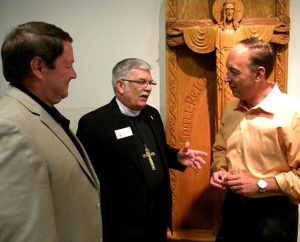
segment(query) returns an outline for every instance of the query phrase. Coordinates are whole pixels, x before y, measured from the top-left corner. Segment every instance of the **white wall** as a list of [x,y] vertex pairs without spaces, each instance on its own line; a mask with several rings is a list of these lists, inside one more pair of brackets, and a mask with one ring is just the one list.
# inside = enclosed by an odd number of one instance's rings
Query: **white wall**
[[[111,86],[111,70],[115,63],[124,58],[131,57],[137,57],[147,60],[153,67],[153,78],[160,83],[152,93],[149,103],[159,109],[164,119],[165,115],[165,27],[165,0],[53,0],[49,1],[43,0],[0,0],[0,39],[1,43],[10,29],[20,23],[35,20],[46,21],[58,25],[71,34],[74,39],[73,47],[76,60],[75,67],[79,77],[70,84],[69,97],[61,102],[57,107],[71,120],[71,127],[75,132],[78,120],[81,115],[106,103],[112,98],[113,94]],[[289,68],[288,93],[300,99],[300,33],[299,29],[300,19],[300,0],[290,0],[291,34],[289,49]],[[8,84],[0,74],[0,97]],[[2,65],[0,71],[2,72]]]
[[[75,59],[75,66],[78,76],[70,85],[68,98],[64,99],[57,107],[64,115],[71,119],[71,126],[73,130],[77,130],[77,123],[80,116],[89,111],[105,104],[113,97],[111,82],[111,71],[114,65],[123,58],[136,57],[144,59],[152,65],[152,75],[154,80],[159,82],[158,86],[153,90],[148,103],[162,110],[165,105],[164,97],[160,95],[165,93],[164,83],[165,77],[165,45],[164,38],[165,34],[164,25],[165,5],[164,0],[83,0],[0,0],[0,40],[1,44],[8,31],[19,23],[30,21],[46,21],[57,25],[70,33],[74,40],[73,44]],[[1,73],[0,78],[0,97],[8,85]],[[2,72],[2,65],[0,71]]]
[[299,78],[300,72],[300,32],[299,27],[300,21],[300,17],[299,13],[300,9],[300,1],[296,0],[290,0],[290,5],[291,27],[290,39],[289,48],[289,58],[288,81],[288,93],[298,98],[300,98],[300,82]]
[[[288,82],[288,93],[298,98],[300,98],[300,83],[299,79],[300,71],[300,32],[299,28],[300,18],[299,12],[300,8],[300,1],[296,0],[290,0],[290,5],[291,27],[291,32],[289,48],[289,59]],[[299,223],[298,230],[298,242],[300,242],[300,225]],[[299,208],[299,216],[300,214],[300,206]]]

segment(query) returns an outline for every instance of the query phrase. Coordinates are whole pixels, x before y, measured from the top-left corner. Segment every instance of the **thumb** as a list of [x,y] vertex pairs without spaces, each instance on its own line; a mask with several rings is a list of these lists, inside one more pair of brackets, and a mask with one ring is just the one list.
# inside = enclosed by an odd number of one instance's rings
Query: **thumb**
[[184,153],[188,152],[189,146],[190,148],[190,143],[187,141],[184,146],[183,151]]

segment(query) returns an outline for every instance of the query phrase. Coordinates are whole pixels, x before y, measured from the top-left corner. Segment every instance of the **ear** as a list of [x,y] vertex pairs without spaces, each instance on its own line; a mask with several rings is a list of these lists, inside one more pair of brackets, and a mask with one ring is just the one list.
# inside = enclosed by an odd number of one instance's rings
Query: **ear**
[[124,82],[120,81],[122,80],[117,80],[116,83],[116,88],[119,94],[123,95],[125,91],[125,86]]
[[256,80],[260,80],[264,78],[265,80],[265,67],[260,66],[257,68],[256,75]]
[[42,77],[42,70],[44,66],[44,62],[42,58],[37,56],[36,56],[32,58],[30,64],[32,75],[38,78],[39,79],[43,78]]

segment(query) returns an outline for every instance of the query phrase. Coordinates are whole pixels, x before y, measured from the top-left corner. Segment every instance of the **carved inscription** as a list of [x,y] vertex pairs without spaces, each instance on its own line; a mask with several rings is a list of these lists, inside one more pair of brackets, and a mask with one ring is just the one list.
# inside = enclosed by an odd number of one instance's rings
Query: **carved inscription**
[[206,88],[206,84],[205,80],[201,79],[197,79],[193,84],[187,96],[185,97],[184,102],[183,123],[183,131],[181,135],[180,134],[183,143],[190,140],[190,136],[192,129],[192,124],[193,120],[194,112],[197,107],[197,105],[201,96],[202,91]]

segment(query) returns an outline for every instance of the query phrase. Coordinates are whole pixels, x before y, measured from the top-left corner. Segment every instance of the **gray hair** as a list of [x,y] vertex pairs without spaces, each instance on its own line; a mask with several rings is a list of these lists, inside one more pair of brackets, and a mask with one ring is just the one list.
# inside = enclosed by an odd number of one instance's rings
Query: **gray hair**
[[116,81],[121,79],[122,78],[126,78],[128,74],[132,69],[145,70],[151,70],[151,68],[150,64],[143,60],[136,58],[126,58],[117,63],[114,67],[112,71],[112,85],[115,92],[116,90]]

